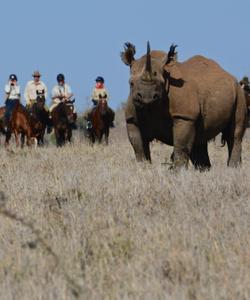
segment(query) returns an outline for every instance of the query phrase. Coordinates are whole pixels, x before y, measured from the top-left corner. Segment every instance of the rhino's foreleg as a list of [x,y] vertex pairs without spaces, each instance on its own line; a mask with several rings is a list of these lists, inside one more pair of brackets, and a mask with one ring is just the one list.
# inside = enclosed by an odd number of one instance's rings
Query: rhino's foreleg
[[148,160],[150,161],[150,154],[149,143],[143,141],[140,130],[139,129],[135,124],[131,123],[127,123],[127,131],[130,142],[134,150],[137,161],[141,161]]
[[173,161],[174,167],[187,167],[192,147],[194,142],[195,134],[195,128],[194,123],[193,121],[185,120],[179,118],[175,118],[174,121],[173,133],[174,139],[174,150]]

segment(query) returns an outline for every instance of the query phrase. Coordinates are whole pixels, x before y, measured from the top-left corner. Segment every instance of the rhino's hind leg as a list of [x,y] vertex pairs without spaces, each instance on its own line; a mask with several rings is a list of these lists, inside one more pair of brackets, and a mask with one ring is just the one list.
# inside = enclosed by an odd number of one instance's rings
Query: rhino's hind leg
[[230,136],[232,137],[226,137],[226,140],[228,148],[228,158],[227,165],[230,167],[236,167],[241,164],[241,157],[242,147],[241,142],[242,144],[241,138],[237,138]]
[[207,142],[206,144],[200,145],[194,145],[191,152],[190,157],[191,160],[195,168],[201,171],[209,170],[211,166],[210,160],[208,155]]
[[247,109],[246,104],[245,97],[240,87],[238,85],[238,89],[236,105],[234,113],[232,117],[232,119],[228,128],[224,133],[225,139],[227,143],[228,147],[228,166],[233,167],[237,167],[241,163],[242,141],[246,127],[247,123]]

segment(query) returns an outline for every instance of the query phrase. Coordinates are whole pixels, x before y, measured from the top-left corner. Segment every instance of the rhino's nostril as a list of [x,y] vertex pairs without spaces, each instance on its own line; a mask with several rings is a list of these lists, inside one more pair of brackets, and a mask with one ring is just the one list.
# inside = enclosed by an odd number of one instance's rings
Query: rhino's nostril
[[157,101],[159,99],[159,95],[158,94],[154,94],[153,99],[155,101]]
[[142,94],[141,93],[137,93],[137,97],[139,101],[140,100],[142,99]]

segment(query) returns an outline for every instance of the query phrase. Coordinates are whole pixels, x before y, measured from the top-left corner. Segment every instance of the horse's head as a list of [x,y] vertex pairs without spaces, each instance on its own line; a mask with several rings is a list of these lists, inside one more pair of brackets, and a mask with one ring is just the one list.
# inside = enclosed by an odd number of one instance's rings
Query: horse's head
[[42,109],[44,108],[45,100],[45,91],[44,89],[40,91],[38,89],[36,92],[37,97],[36,98],[37,107],[38,109]]
[[64,111],[67,117],[68,122],[71,124],[75,122],[74,105],[73,106],[74,100],[70,100],[68,101],[64,103],[63,102],[64,110]]
[[106,96],[104,97],[100,97],[100,101],[99,99],[97,108],[99,111],[101,115],[105,115],[106,114],[108,110],[108,106],[106,98],[107,98]]

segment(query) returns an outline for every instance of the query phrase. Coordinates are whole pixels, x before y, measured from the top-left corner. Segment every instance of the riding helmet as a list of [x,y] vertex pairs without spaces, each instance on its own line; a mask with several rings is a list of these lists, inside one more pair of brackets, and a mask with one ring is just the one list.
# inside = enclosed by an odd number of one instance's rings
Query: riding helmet
[[104,78],[100,76],[99,75],[96,79],[96,82],[100,82],[104,83]]
[[60,82],[65,80],[65,76],[64,75],[60,73],[60,74],[57,75],[57,81]]
[[17,82],[17,76],[15,74],[11,74],[9,77],[9,80],[16,80]]

